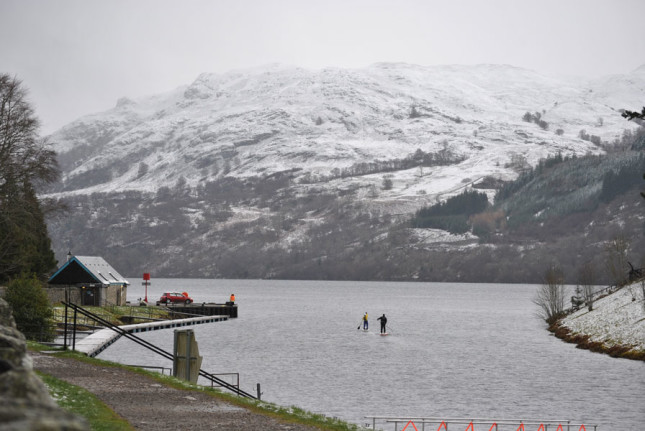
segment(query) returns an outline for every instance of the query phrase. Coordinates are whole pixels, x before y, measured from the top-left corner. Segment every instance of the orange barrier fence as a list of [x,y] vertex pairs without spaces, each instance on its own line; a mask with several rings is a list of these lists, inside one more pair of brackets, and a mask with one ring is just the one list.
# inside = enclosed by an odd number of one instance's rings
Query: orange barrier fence
[[376,430],[377,422],[392,426],[394,424],[394,431],[399,431],[399,425],[403,425],[402,431],[449,431],[450,424],[450,431],[548,431],[587,431],[587,426],[595,431],[600,427],[596,424],[588,425],[580,423],[574,423],[570,420],[547,420],[507,419],[499,420],[476,418],[450,418],[428,417],[406,417],[365,416],[373,421],[370,425],[368,422],[365,426]]

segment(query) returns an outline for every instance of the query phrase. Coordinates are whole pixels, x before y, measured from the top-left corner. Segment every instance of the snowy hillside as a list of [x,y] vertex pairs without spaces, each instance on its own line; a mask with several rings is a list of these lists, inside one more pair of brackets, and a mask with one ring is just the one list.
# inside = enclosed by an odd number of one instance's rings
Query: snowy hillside
[[[606,145],[638,127],[620,116],[620,109],[639,109],[645,100],[645,67],[624,75],[592,81],[558,79],[515,67],[495,65],[424,67],[406,64],[376,64],[366,68],[309,70],[276,65],[221,74],[203,74],[189,85],[165,94],[134,100],[122,98],[112,110],[80,118],[51,136],[63,173],[62,182],[45,192],[52,198],[61,198],[70,211],[48,223],[55,251],[61,261],[69,250],[79,254],[104,256],[123,273],[155,272],[156,276],[183,277],[539,282],[544,262],[558,258],[575,268],[574,255],[582,261],[600,256],[595,249],[612,236],[617,223],[629,234],[641,231],[642,221],[626,214],[625,207],[638,214],[637,204],[627,195],[620,200],[597,203],[606,170],[619,169],[632,154],[607,156],[604,164],[594,159],[563,165],[564,174],[536,182],[542,203],[510,215],[502,210],[481,216],[477,231],[447,233],[436,226],[411,228],[410,218],[419,208],[445,200],[475,185],[492,200],[497,188],[546,156],[600,154]],[[504,230],[523,213],[527,221],[565,206],[571,219],[542,233],[537,225],[517,233]],[[517,192],[524,197],[538,196],[534,190]],[[543,193],[558,184],[555,196]],[[584,245],[585,238],[597,245]]]
[[639,283],[625,287],[595,302],[592,311],[588,312],[586,308],[581,309],[562,320],[561,325],[569,329],[573,335],[588,335],[591,342],[601,343],[608,349],[614,346],[632,346],[633,350],[645,352],[645,311],[643,294],[645,291]]
[[[202,74],[190,85],[162,95],[136,100],[120,99],[114,109],[79,119],[50,136],[64,169],[63,185],[55,192],[69,194],[133,190],[156,192],[161,186],[172,186],[183,176],[190,187],[223,176],[242,178],[289,171],[300,184],[319,184],[334,190],[353,185],[380,188],[385,171],[392,181],[392,187],[373,197],[374,204],[393,212],[411,212],[422,204],[442,199],[469,183],[490,175],[503,179],[515,178],[518,160],[533,164],[539,159],[559,152],[580,154],[600,152],[599,146],[578,137],[581,129],[608,142],[620,137],[624,129],[636,127],[621,118],[619,109],[638,109],[645,98],[645,66],[629,74],[589,82],[560,80],[516,67],[495,65],[422,67],[413,65],[382,63],[358,70],[332,69],[310,70],[276,65],[221,74]],[[374,170],[358,175],[340,175],[341,170],[364,163],[398,160],[411,156],[418,150],[431,155],[447,150],[461,158],[460,163],[424,169]],[[525,112],[539,112],[547,127],[522,120]]]

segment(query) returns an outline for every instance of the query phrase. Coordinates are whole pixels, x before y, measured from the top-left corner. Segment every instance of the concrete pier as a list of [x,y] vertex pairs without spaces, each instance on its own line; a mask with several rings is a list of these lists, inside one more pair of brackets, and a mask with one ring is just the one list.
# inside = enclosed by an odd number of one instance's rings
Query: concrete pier
[[198,303],[192,303],[187,305],[182,303],[178,303],[176,304],[170,304],[166,305],[160,304],[158,306],[163,307],[176,312],[199,315],[210,316],[216,315],[225,316],[232,318],[238,318],[238,306],[235,304]]
[[[167,320],[127,325],[119,326],[119,328],[129,333],[136,333],[201,324],[228,320],[228,316],[216,315],[202,316],[183,319]],[[122,335],[111,329],[106,328],[89,335],[75,343],[75,349],[91,357],[95,356],[119,339]]]

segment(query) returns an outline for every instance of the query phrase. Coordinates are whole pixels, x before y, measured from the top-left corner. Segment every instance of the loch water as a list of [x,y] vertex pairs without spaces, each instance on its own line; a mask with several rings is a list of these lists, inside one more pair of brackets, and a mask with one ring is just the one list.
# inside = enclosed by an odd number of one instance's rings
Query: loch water
[[[261,384],[262,399],[284,406],[294,406],[364,425],[366,415],[504,418],[566,419],[587,424],[599,423],[599,430],[638,431],[645,429],[645,364],[578,349],[552,336],[536,314],[536,305],[531,302],[538,286],[491,284],[249,280],[153,279],[148,291],[148,299],[155,302],[164,291],[187,291],[196,302],[225,302],[234,292],[240,317],[224,322],[193,326],[205,370],[214,373],[239,372],[241,388],[255,395],[257,382]],[[98,357],[126,364],[172,367],[169,361],[126,339],[120,339]],[[173,329],[137,334],[168,351],[172,351]],[[130,302],[144,296],[144,287],[134,281],[127,291]],[[379,336],[378,316],[387,315],[389,336]],[[358,330],[364,312],[369,313],[369,332]]]

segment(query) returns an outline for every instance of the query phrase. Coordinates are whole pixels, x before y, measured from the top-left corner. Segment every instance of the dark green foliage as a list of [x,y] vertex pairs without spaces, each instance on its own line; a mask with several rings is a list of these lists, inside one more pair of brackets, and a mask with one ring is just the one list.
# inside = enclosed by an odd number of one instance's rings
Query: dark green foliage
[[645,150],[645,127],[640,127],[636,132],[633,137],[631,148],[632,150],[637,151],[641,151]]
[[383,190],[391,190],[393,187],[393,182],[390,178],[386,177],[384,177],[382,182],[382,186]]
[[461,234],[467,232],[470,227],[466,216],[462,215],[446,215],[442,216],[431,216],[419,217],[415,216],[412,223],[414,228],[432,228],[445,230],[454,234]]
[[629,160],[617,170],[611,170],[604,175],[603,180],[600,198],[605,203],[609,202],[617,196],[635,187],[641,183],[641,174],[645,169],[645,158],[641,152],[637,157]]
[[[645,149],[645,130],[642,126],[638,131],[632,147],[635,150],[641,150]],[[641,112],[625,110],[621,115],[629,120],[634,120],[639,121],[645,120],[645,107],[643,107]],[[645,193],[641,192],[641,196],[645,199]],[[645,175],[643,175],[643,179],[645,179]],[[639,123],[642,125],[643,123]]]
[[[508,230],[505,235],[519,234],[533,236],[539,231],[548,236],[557,229],[552,225],[559,225],[558,229],[574,230],[580,226],[585,215],[593,212],[601,205],[608,205],[629,196],[640,183],[645,166],[645,155],[640,151],[630,151],[638,142],[643,133],[643,128],[635,132],[624,133],[622,140],[615,142],[621,151],[609,151],[603,156],[564,157],[560,154],[540,161],[536,167],[523,174],[515,181],[507,183],[498,191],[495,201],[497,207],[505,212]],[[553,232],[543,232],[550,225]]]
[[[604,156],[587,156],[575,158],[564,158],[553,166],[551,162],[541,163],[534,169],[512,182],[505,185],[498,193],[495,200],[497,206],[506,212],[508,224],[510,229],[525,228],[530,225],[539,224],[554,217],[564,217],[581,212],[586,213],[593,211],[600,203],[606,203],[627,191],[622,181],[615,188],[612,181],[607,179],[605,196],[607,200],[603,201],[600,197],[606,178],[635,162],[638,167],[640,153],[625,151],[627,152],[611,153]],[[640,173],[635,178],[640,180]],[[558,156],[554,161],[560,160]]]
[[455,196],[442,203],[430,207],[426,207],[417,211],[411,222],[413,227],[418,228],[433,228],[446,230],[453,233],[463,233],[469,230],[468,216],[484,211],[488,205],[488,199],[486,194],[475,191],[466,191],[460,195]]
[[26,99],[26,91],[22,89],[20,81],[0,73],[0,283],[25,272],[34,273],[42,276],[54,267],[56,263],[50,245],[41,205],[36,196],[36,187],[57,180],[59,173],[54,152],[47,149],[45,142],[38,139],[38,121]]
[[580,139],[591,142],[596,145],[600,147],[603,143],[602,140],[599,136],[595,135],[591,135],[586,132],[586,130],[580,130],[579,135]]
[[42,276],[57,264],[55,260],[43,215],[38,201],[33,190],[25,185],[21,191],[16,189],[17,193],[6,193],[5,187],[0,187],[0,194],[2,198],[2,205],[0,205],[0,248],[2,252],[0,256],[0,281],[4,281],[23,272],[36,273]]
[[11,307],[14,319],[18,328],[25,336],[28,340],[45,341],[51,341],[55,338],[51,319],[53,312],[46,293],[41,283],[35,275],[28,276],[23,274],[18,278],[14,279],[9,283],[4,298]]
[[519,176],[516,180],[504,184],[497,192],[495,200],[498,201],[506,199],[531,182],[538,176],[542,174],[547,170],[565,161],[571,160],[569,157],[563,157],[559,151],[555,156],[550,156],[544,159],[540,159],[538,163],[534,168],[530,168]]
[[307,175],[300,180],[301,183],[307,183],[326,182],[336,178],[343,178],[352,177],[403,170],[419,167],[446,166],[460,163],[467,158],[462,155],[456,154],[451,150],[446,142],[444,142],[443,149],[433,153],[423,151],[419,148],[413,153],[401,159],[394,159],[383,161],[364,162],[356,163],[351,166],[342,169],[336,168],[331,170],[330,175],[324,176],[315,176]]
[[84,172],[67,180],[65,187],[66,190],[74,190],[95,185],[106,183],[111,181],[113,177],[112,171],[110,167],[98,167]]
[[549,126],[547,122],[542,119],[542,115],[540,112],[536,112],[533,114],[527,111],[523,116],[522,119],[527,122],[532,122],[536,124],[544,130],[547,130]]
[[640,113],[635,111],[631,111],[627,110],[621,114],[623,117],[628,119],[629,120],[638,119],[645,120],[645,108],[644,106],[642,110]]
[[465,191],[461,194],[450,198],[444,202],[420,210],[416,213],[421,216],[443,216],[460,214],[463,215],[471,215],[483,211],[488,204],[487,195],[476,191]]

